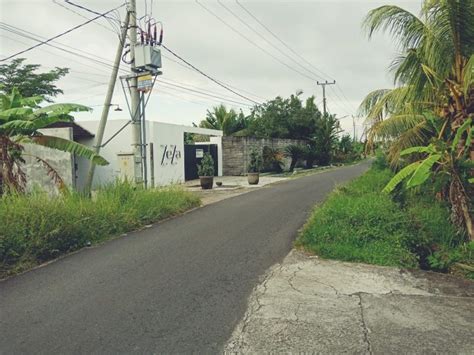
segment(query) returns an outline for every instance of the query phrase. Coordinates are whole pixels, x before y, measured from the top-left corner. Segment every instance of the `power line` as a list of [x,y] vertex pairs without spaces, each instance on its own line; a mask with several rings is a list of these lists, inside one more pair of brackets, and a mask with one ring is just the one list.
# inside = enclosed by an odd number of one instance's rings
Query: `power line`
[[[15,57],[19,55],[23,54],[36,48],[46,44],[54,40],[72,32],[77,29],[78,29],[94,21],[101,17],[102,17],[116,9],[114,9],[108,11],[93,18],[83,23],[73,27],[63,32],[37,44],[21,51],[2,59],[0,59],[0,62],[6,61]],[[116,8],[117,9],[125,5],[123,3],[122,5]]]
[[[283,46],[289,50],[308,65],[316,71],[320,73],[324,76],[334,80],[334,77],[333,77],[316,67],[310,62],[291,47],[277,35],[267,26],[259,19],[249,10],[237,0],[235,0],[238,6],[239,6],[251,17],[259,24],[273,37],[280,42]],[[339,85],[336,85],[336,87],[341,93],[349,105],[352,106],[344,93]],[[317,74],[311,71],[310,72],[317,76]],[[351,106],[351,112],[353,109]]]
[[195,0],[196,3],[221,22],[227,27],[250,43],[281,64],[291,70],[310,80],[314,81],[314,78],[309,76],[302,72],[296,69],[284,62],[267,50],[256,43],[236,29],[225,21],[219,16],[204,5],[197,0]]
[[[231,89],[232,85],[226,84],[211,77],[200,70],[180,56],[178,55],[170,49],[163,45],[162,46],[163,48],[176,57],[185,63],[190,67],[196,71],[203,75],[210,80],[222,87],[238,96],[256,104],[260,103],[247,97],[241,94],[236,91]],[[99,12],[94,11],[83,6],[72,3],[70,0],[65,0],[66,2],[85,10],[91,12],[95,14]],[[244,91],[242,90],[238,89],[240,90],[238,91]],[[256,95],[251,94],[254,96]],[[119,8],[122,6],[118,7]]]
[[[242,102],[236,101],[229,97],[217,96],[218,95],[222,95],[217,93],[208,91],[198,87],[194,87],[201,90],[191,89],[187,88],[183,86],[184,84],[178,82],[172,81],[160,81],[166,84],[177,87],[183,90],[193,91],[197,93],[211,97],[220,99],[224,101],[229,102],[233,104],[239,104],[249,106],[248,104]],[[46,44],[52,47],[66,52],[70,54],[79,56],[82,58],[88,59],[100,65],[113,68],[113,65],[105,62],[109,60],[105,58],[100,57],[96,57],[104,60],[102,61],[79,54],[69,50],[66,50],[51,43]],[[31,36],[22,33],[19,31],[29,32],[21,29],[13,30],[3,25],[10,26],[10,25],[0,22],[0,28],[21,36],[25,37],[32,40],[39,41],[39,40]],[[86,78],[80,78],[80,79],[88,81],[95,83],[100,83],[96,81]],[[93,54],[82,50],[83,54],[84,53],[92,55]],[[125,69],[119,69],[126,73]],[[189,84],[185,84],[189,86],[194,86]],[[17,28],[12,26],[10,27]],[[12,38],[6,37],[10,39]],[[79,78],[78,76],[75,77]]]
[[309,69],[302,65],[292,57],[283,51],[266,38],[259,32],[252,27],[244,20],[237,14],[219,0],[217,0],[218,3],[232,15],[236,18],[249,29],[267,43],[273,48],[281,54],[288,58],[289,59],[301,68],[306,71],[318,78],[322,79],[326,79],[320,75],[315,73]]
[[[105,17],[113,29],[110,28],[100,23],[96,22],[95,24],[104,28],[109,31],[111,31],[120,36],[120,32],[111,21],[116,20],[111,18]],[[68,11],[73,13],[83,18],[88,19],[90,19],[88,17],[83,15],[77,11],[74,10],[69,7],[62,4],[57,0],[52,0],[53,3],[67,10]],[[68,0],[64,2],[68,3]],[[73,5],[72,3],[69,4]]]
[[252,99],[237,92],[226,85],[210,76],[202,71],[173,51],[163,44],[162,43],[162,47],[171,54],[185,63],[199,73],[220,86],[240,97],[248,101],[252,102],[256,104],[260,104],[260,103]]
[[237,0],[235,0],[238,6],[239,6],[250,16],[266,30],[276,39],[284,46],[294,54],[315,70],[322,74],[323,76],[334,80],[334,78],[320,70],[298,53],[294,50],[285,42],[265,25],[265,24],[254,15],[244,6]]

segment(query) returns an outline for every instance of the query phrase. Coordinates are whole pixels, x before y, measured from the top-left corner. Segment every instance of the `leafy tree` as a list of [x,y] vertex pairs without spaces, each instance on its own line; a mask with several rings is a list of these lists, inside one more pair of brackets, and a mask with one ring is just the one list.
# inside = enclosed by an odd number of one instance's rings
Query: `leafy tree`
[[472,186],[468,182],[473,173],[474,147],[472,143],[472,121],[474,114],[474,2],[470,0],[425,0],[419,17],[397,6],[383,6],[370,11],[364,23],[370,37],[376,30],[388,30],[397,40],[402,54],[392,62],[396,88],[379,90],[369,93],[361,105],[361,110],[372,124],[369,134],[369,144],[381,140],[390,142],[389,159],[394,167],[415,161],[415,165],[411,164],[404,168],[385,189],[389,192],[394,183],[409,177],[407,187],[416,186],[432,177],[444,181],[440,194],[451,203],[453,221],[466,230],[471,240],[474,239],[474,228],[471,207]]
[[[23,191],[26,183],[26,177],[22,169],[24,150],[23,144],[27,143],[40,145],[70,153],[89,159],[99,165],[107,165],[107,161],[92,150],[76,142],[61,138],[41,134],[39,130],[57,122],[72,122],[73,118],[70,112],[89,111],[88,107],[76,104],[55,104],[43,107],[38,106],[44,99],[40,96],[23,98],[15,87],[10,95],[0,94],[0,192],[6,190]],[[62,185],[61,177],[54,170],[43,158],[33,157],[43,164],[52,178],[60,185]]]
[[226,106],[221,104],[221,105],[214,107],[211,112],[208,109],[207,113],[206,118],[200,122],[199,127],[220,130],[222,130],[224,135],[231,135],[246,128],[247,120],[244,114],[241,111],[239,115],[233,109],[227,110]]
[[70,70],[66,68],[57,68],[48,72],[38,73],[37,72],[41,65],[33,64],[24,64],[25,58],[18,58],[11,61],[12,63],[0,65],[0,93],[8,95],[16,88],[23,97],[29,97],[42,96],[46,101],[51,102],[51,98],[63,93],[63,91],[55,86],[55,82],[66,75]]
[[278,97],[254,108],[251,115],[251,122],[248,130],[249,134],[261,138],[277,138],[308,139],[313,135],[316,129],[317,121],[321,118],[321,114],[314,102],[314,97],[308,98],[303,106],[300,96],[301,92],[286,99]]
[[332,154],[336,147],[338,139],[338,134],[340,131],[340,125],[338,120],[332,115],[327,114],[320,119],[317,124],[317,128],[311,142],[313,146],[317,153],[317,160],[319,165],[327,165],[331,162]]

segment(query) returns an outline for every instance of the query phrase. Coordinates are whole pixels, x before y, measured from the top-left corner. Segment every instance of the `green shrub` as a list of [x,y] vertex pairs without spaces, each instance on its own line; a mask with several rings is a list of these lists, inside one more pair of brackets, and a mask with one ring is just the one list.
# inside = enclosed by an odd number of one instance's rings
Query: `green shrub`
[[263,163],[262,154],[260,154],[255,148],[250,151],[249,159],[248,172],[251,173],[259,173]]
[[177,187],[172,187],[150,190],[138,189],[129,183],[115,183],[100,190],[94,199],[86,198],[76,193],[51,198],[47,194],[38,192],[28,195],[9,195],[0,198],[0,223],[2,227],[0,231],[0,276],[32,266],[85,246],[89,242],[93,243],[102,241],[152,222],[168,217],[199,205],[199,198]]
[[[417,263],[416,256],[408,247],[413,234],[405,220],[405,215],[401,212],[396,203],[392,201],[388,195],[381,195],[375,192],[377,187],[371,187],[370,183],[381,175],[388,175],[376,172],[375,176],[368,174],[332,194],[322,206],[316,209],[306,226],[297,243],[306,249],[324,257],[348,261],[356,261],[374,264],[396,266],[416,267]],[[378,180],[376,185],[381,185]]]
[[214,176],[214,161],[212,157],[209,153],[205,153],[202,159],[200,164],[197,165],[198,171],[198,176]]
[[382,169],[384,161],[381,157],[380,164],[375,166],[365,174],[332,193],[324,204],[315,210],[298,239],[296,244],[323,257],[349,261],[355,261],[383,265],[410,267],[420,267],[437,271],[448,271],[455,263],[474,264],[474,243],[466,243],[464,234],[459,232],[450,222],[450,211],[446,205],[431,198],[432,194],[422,190],[412,191],[402,196],[394,196],[380,192],[393,175],[389,169]]

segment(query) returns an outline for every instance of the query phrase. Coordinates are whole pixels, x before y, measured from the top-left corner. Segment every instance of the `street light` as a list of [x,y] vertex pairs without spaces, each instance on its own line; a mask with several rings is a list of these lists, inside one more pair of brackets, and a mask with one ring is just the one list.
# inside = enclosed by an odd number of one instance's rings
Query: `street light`
[[111,106],[115,106],[117,107],[113,110],[116,111],[120,111],[118,112],[123,111],[118,104],[111,104],[108,106],[113,107]]

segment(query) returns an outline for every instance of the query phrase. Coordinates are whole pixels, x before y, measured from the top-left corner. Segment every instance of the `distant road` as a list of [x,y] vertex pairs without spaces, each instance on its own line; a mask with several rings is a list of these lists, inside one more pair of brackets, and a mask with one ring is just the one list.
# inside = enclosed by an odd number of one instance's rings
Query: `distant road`
[[248,296],[267,268],[283,259],[290,250],[298,230],[306,220],[314,204],[323,200],[336,184],[352,179],[365,171],[370,163],[364,163],[276,184],[213,204],[139,232],[108,242],[101,246],[81,251],[46,266],[0,283],[0,354],[21,353],[163,353],[187,352],[212,353],[220,351],[245,311]]

